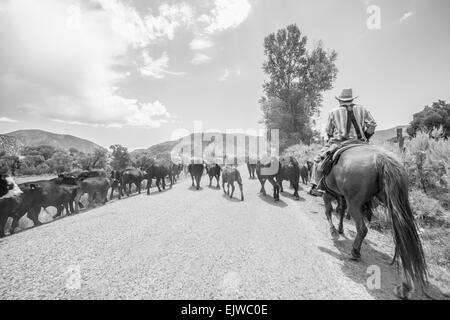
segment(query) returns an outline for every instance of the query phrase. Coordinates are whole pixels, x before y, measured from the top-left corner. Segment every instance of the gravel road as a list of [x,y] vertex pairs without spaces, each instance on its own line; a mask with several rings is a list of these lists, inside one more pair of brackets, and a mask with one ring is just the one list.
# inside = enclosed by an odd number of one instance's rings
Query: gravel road
[[[304,190],[300,191],[301,201],[295,201],[287,181],[280,202],[275,203],[271,196],[263,197],[258,194],[260,187],[258,180],[248,180],[247,170],[241,168],[244,184],[245,203],[225,197],[221,190],[207,187],[207,177],[202,178],[202,190],[190,189],[190,179],[183,179],[171,189],[159,194],[154,187],[150,196],[143,193],[65,218],[0,239],[0,299],[394,299],[392,292],[396,278],[395,268],[390,265],[393,250],[390,241],[371,229],[362,249],[363,259],[360,263],[351,261],[348,256],[355,233],[351,222],[345,223],[346,235],[336,242],[331,239],[320,199],[307,196]],[[368,267],[374,265],[380,267],[381,285],[379,289],[367,287]],[[267,187],[268,195],[272,188]]]

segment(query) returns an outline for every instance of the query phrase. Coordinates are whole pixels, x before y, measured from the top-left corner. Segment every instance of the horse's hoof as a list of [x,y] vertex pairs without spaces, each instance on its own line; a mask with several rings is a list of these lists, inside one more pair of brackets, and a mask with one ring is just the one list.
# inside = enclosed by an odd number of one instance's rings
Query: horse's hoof
[[399,299],[406,300],[410,300],[412,297],[412,291],[410,287],[407,284],[403,283],[402,284],[398,286],[393,289],[394,293]]
[[334,240],[338,240],[339,238],[339,234],[335,228],[334,227],[330,229],[332,239]]
[[361,260],[361,256],[360,252],[353,248],[351,254],[351,260],[355,261],[359,261]]
[[244,197],[241,197],[241,201],[244,201]]
[[344,230],[343,229],[339,229],[339,231],[338,231],[340,235],[344,235]]

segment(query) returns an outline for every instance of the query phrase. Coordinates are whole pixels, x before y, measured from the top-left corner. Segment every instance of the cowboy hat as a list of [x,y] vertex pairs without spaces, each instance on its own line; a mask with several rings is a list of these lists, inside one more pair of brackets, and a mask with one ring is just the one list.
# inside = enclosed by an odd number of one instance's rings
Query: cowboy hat
[[347,89],[343,89],[341,95],[336,97],[337,100],[343,102],[350,102],[357,98],[359,96],[353,96],[353,93],[351,88]]

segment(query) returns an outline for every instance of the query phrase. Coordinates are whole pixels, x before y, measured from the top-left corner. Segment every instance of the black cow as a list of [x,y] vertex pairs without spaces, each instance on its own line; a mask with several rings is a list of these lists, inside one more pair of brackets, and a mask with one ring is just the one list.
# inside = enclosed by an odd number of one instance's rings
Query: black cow
[[49,180],[44,180],[25,183],[19,185],[19,187],[22,191],[22,193],[18,198],[17,196],[15,206],[12,210],[13,204],[12,202],[7,203],[9,212],[7,217],[12,217],[13,221],[11,227],[11,234],[18,225],[20,218],[27,214],[27,217],[32,220],[35,226],[42,225],[38,218],[42,208],[55,207],[57,212],[54,218],[60,216],[65,208],[67,214],[71,214],[68,209],[70,201],[73,201],[73,187],[66,185],[62,185],[60,178]]
[[215,177],[217,181],[217,188],[220,188],[220,184],[219,182],[222,169],[218,164],[210,165],[211,164],[206,164],[205,167],[206,171],[209,176],[210,180],[210,184],[209,185],[211,188],[213,179]]
[[[119,200],[123,194],[123,190],[125,190],[126,195],[129,197],[131,193],[131,187],[134,183],[137,188],[139,195],[141,192],[141,184],[144,179],[144,175],[142,171],[139,169],[130,167],[130,168],[125,169],[121,174],[121,179],[120,186],[121,192],[119,192]],[[128,185],[128,190],[127,188]]]
[[[188,172],[190,173],[192,181],[192,187],[196,187],[197,190],[201,189],[200,188],[200,184],[202,176],[204,172],[205,167],[203,163],[199,164],[191,163],[188,167]],[[194,184],[194,180],[195,178],[196,185]]]
[[48,207],[55,207],[57,211],[53,218],[61,216],[64,209],[66,209],[66,214],[70,214],[69,208],[69,204],[73,202],[74,199],[73,194],[73,189],[78,187],[74,185],[68,185],[64,184],[61,178],[56,178],[51,180],[45,180],[30,182],[29,184],[37,185],[42,188],[42,192],[39,196],[40,200],[35,207],[31,208],[31,212],[32,216],[30,217],[35,223],[38,222],[38,216],[42,208],[45,209]]
[[78,188],[75,200],[75,212],[78,213],[79,211],[79,204],[81,196],[86,193],[88,194],[88,207],[92,207],[94,200],[100,201],[103,205],[108,201],[107,196],[108,191],[111,185],[109,179],[105,177],[94,177],[92,178],[88,178],[78,182]]
[[294,189],[294,196],[297,200],[299,199],[298,188],[299,190],[300,170],[299,165],[297,160],[293,157],[289,157],[289,159],[284,159],[280,161],[281,166],[278,177],[278,183],[280,187],[280,191],[283,192],[283,180],[289,180]]
[[144,178],[147,179],[147,195],[150,195],[150,188],[152,183],[152,179],[156,179],[156,185],[160,193],[161,191],[161,185],[164,191],[166,187],[166,183],[165,181],[166,177],[169,177],[170,184],[170,188],[173,188],[175,170],[174,172],[174,164],[168,160],[162,159],[157,159],[153,161],[145,168],[146,174]]
[[[30,183],[22,184],[21,183],[20,187],[23,193],[19,197],[15,198],[16,202],[14,206],[10,201],[9,205],[6,219],[11,216],[13,219],[10,229],[10,234],[13,234],[15,230],[19,224],[19,220],[26,214],[29,219],[32,220],[35,226],[42,225],[38,218],[40,211],[40,205],[43,200],[43,191],[42,187],[36,184]],[[0,227],[1,227],[3,231],[6,220],[1,223]],[[3,213],[0,215],[4,216]]]

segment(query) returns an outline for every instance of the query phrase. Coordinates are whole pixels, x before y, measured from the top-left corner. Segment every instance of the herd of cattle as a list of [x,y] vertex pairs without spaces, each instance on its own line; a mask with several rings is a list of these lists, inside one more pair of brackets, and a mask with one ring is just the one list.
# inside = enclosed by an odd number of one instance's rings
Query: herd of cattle
[[[235,181],[239,187],[242,201],[244,201],[243,186],[241,175],[236,166],[221,166],[217,164],[197,163],[192,163],[188,165],[176,164],[170,161],[156,161],[145,168],[136,168],[132,167],[119,171],[113,171],[108,174],[103,170],[80,171],[62,174],[53,179],[28,182],[17,185],[14,179],[5,174],[0,175],[0,237],[5,237],[4,229],[8,218],[12,218],[12,223],[9,231],[12,235],[19,224],[19,220],[26,214],[35,226],[40,225],[39,216],[41,210],[50,207],[56,208],[54,219],[61,216],[65,210],[66,215],[78,213],[83,206],[81,200],[82,195],[87,194],[88,208],[97,203],[104,205],[108,200],[108,191],[110,190],[109,200],[112,200],[116,191],[119,199],[125,195],[130,196],[133,183],[140,195],[142,183],[145,179],[148,196],[154,179],[159,192],[166,189],[166,182],[170,182],[170,189],[183,172],[190,174],[193,187],[199,190],[202,177],[205,172],[209,177],[211,186],[215,178],[217,182],[217,188],[220,188],[220,176],[222,176],[222,190],[232,198],[235,190]],[[287,179],[295,190],[294,195],[298,200],[298,188],[300,177],[305,185],[308,181],[309,171],[308,166],[300,166],[296,160],[292,158],[285,162],[280,161],[280,168],[275,176],[265,176],[261,174],[262,163],[251,164],[247,162],[250,179],[256,179],[256,175],[262,184],[261,192],[265,194],[264,185],[266,180],[270,181],[274,187],[274,199],[279,201],[278,194],[280,188],[283,192],[282,181]]]

